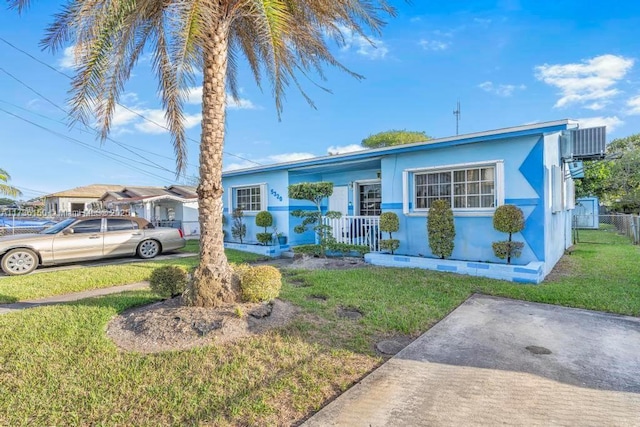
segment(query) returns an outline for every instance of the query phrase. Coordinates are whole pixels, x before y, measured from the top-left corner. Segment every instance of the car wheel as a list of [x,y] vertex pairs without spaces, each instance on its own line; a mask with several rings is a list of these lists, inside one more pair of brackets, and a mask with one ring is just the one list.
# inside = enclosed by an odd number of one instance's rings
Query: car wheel
[[147,259],[153,258],[160,253],[160,245],[157,241],[153,240],[145,240],[138,245],[137,253],[140,258]]
[[2,259],[1,266],[2,270],[8,275],[20,275],[27,274],[35,270],[38,265],[38,257],[35,252],[29,249],[14,249],[7,252]]

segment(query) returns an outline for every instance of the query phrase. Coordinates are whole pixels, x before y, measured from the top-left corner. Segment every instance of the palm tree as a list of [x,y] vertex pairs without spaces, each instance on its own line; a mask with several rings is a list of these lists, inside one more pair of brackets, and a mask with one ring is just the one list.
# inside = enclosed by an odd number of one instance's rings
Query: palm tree
[[[238,300],[238,285],[224,253],[222,226],[222,160],[225,125],[226,90],[237,99],[237,67],[241,56],[245,57],[259,86],[265,76],[271,84],[278,116],[282,110],[285,88],[291,83],[301,88],[296,75],[314,73],[323,79],[323,66],[332,65],[358,78],[362,77],[344,68],[329,51],[328,40],[343,45],[347,42],[346,36],[364,36],[367,28],[378,34],[383,25],[382,14],[394,15],[394,9],[382,0],[69,0],[48,29],[41,45],[55,51],[70,43],[75,46],[76,71],[71,90],[71,113],[76,120],[87,124],[97,118],[103,140],[108,136],[115,107],[133,68],[145,49],[150,49],[166,119],[174,147],[178,174],[184,171],[186,152],[183,106],[190,87],[195,86],[197,71],[202,73],[203,92],[198,194],[201,237],[200,261],[187,294],[188,303],[198,306],[213,306]],[[29,5],[30,0],[8,0],[9,4],[20,12]],[[306,100],[313,105],[308,96],[300,89]]]
[[3,195],[12,197],[16,197],[22,195],[20,190],[7,184],[6,184],[11,178],[9,174],[4,169],[0,168],[0,195]]

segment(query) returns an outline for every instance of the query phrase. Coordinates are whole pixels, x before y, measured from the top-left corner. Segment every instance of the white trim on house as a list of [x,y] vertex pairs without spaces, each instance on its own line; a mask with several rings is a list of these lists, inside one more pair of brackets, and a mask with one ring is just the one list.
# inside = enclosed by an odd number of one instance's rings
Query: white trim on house
[[425,173],[448,172],[458,170],[470,169],[486,167],[494,167],[494,194],[495,206],[488,208],[452,208],[454,216],[463,217],[473,217],[492,216],[496,208],[504,204],[504,160],[489,160],[487,161],[461,163],[457,164],[433,166],[417,168],[411,168],[403,170],[403,211],[404,215],[417,217],[424,216],[428,216],[429,209],[425,208],[418,208],[409,205],[415,204],[416,186],[415,175]]
[[236,208],[235,202],[236,198],[235,194],[238,189],[241,189],[255,187],[260,187],[260,210],[244,210],[243,213],[251,216],[256,214],[260,211],[266,211],[268,207],[268,203],[267,182],[262,182],[260,183],[255,183],[238,185],[229,187],[228,204],[230,212],[233,212]]

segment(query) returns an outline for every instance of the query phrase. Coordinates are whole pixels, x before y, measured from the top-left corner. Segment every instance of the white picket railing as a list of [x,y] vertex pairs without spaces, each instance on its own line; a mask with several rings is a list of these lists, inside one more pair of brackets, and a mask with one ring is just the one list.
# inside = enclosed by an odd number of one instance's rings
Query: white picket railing
[[380,221],[378,216],[344,216],[338,219],[323,217],[323,224],[333,227],[331,233],[337,242],[356,245],[364,245],[368,246],[371,252],[376,252],[380,250],[379,245],[379,241],[383,238],[379,226]]

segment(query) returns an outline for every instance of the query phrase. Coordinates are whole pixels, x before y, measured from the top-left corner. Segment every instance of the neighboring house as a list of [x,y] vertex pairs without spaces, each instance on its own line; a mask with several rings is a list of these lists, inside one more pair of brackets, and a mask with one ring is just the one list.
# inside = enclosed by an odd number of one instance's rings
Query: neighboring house
[[45,212],[52,215],[81,214],[92,209],[98,205],[94,205],[106,191],[119,191],[123,189],[123,185],[94,184],[63,191],[43,196]]
[[102,194],[99,200],[105,208],[120,213],[129,214],[142,217],[157,225],[182,228],[186,235],[199,235],[198,210],[198,201],[195,187],[176,185],[168,187],[129,186],[121,188],[117,191],[108,191]]
[[[290,200],[287,196],[288,186],[296,183],[325,181],[334,183],[334,194],[322,208],[342,212],[343,220],[334,223],[334,235],[340,242],[369,244],[375,251],[380,237],[377,220],[381,212],[396,212],[400,219],[400,230],[393,235],[401,241],[397,254],[431,257],[426,224],[430,205],[436,199],[446,199],[453,208],[456,232],[455,246],[451,259],[505,263],[493,255],[492,242],[506,239],[507,235],[493,229],[492,218],[496,207],[505,204],[517,205],[525,214],[525,229],[514,235],[514,239],[525,243],[521,256],[513,261],[518,265],[535,261],[543,263],[544,275],[548,273],[571,244],[571,211],[574,206],[574,186],[565,161],[602,156],[604,151],[604,128],[578,129],[572,121],[562,120],[430,140],[425,142],[224,172],[224,214],[227,218],[227,236],[231,236],[231,211],[239,207],[244,210],[247,232],[246,241],[255,241],[255,234],[261,231],[255,224],[255,214],[263,209],[272,212],[278,231],[288,234],[290,245],[314,243],[314,233],[295,234],[293,229],[301,221],[289,214],[294,209],[313,209],[313,204],[300,200]],[[582,145],[586,135],[595,145],[591,152]],[[571,155],[575,149],[584,157]]]

